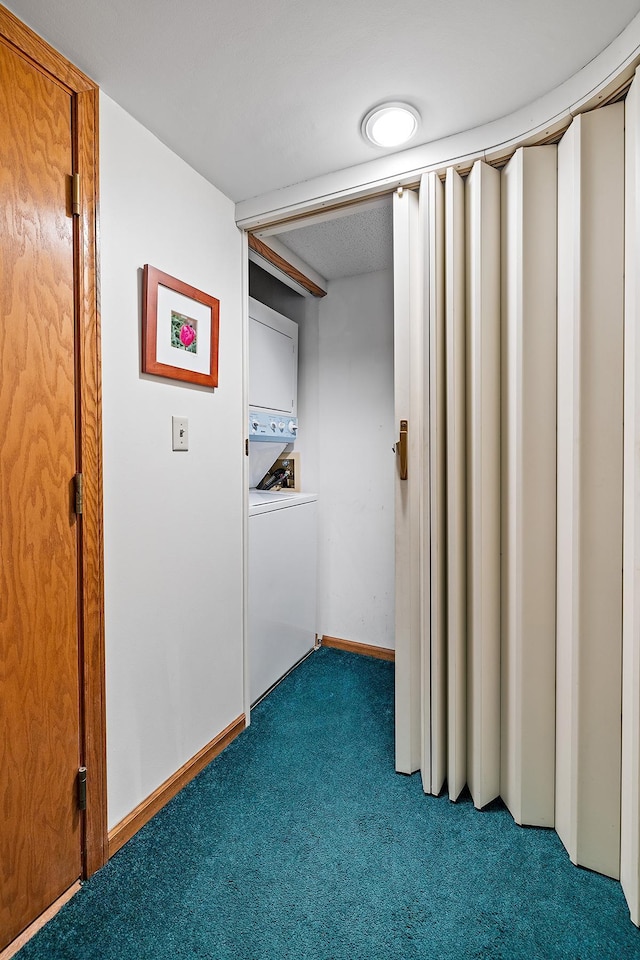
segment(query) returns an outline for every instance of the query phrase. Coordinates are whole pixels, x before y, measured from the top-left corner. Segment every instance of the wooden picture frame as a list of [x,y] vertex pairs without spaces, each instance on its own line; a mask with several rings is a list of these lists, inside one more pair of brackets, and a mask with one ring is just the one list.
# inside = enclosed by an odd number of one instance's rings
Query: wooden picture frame
[[143,276],[142,337],[142,372],[212,388],[218,384],[219,300],[169,275],[146,263]]

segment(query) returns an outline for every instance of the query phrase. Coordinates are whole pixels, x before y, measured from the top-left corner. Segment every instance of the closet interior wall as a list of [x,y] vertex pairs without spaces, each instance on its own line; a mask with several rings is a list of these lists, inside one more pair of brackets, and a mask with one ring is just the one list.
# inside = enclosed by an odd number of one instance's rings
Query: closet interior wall
[[[394,439],[393,382],[393,276],[390,266],[327,281],[325,298],[304,297],[252,262],[249,266],[249,294],[298,324],[298,408],[299,430],[294,449],[299,456],[299,471],[303,492],[318,494],[318,598],[316,630],[317,634],[390,650],[394,645],[394,528],[393,517]],[[278,544],[274,542],[274,558],[277,563]]]
[[[420,188],[421,223],[413,236],[423,259],[422,321],[428,334],[428,402],[429,556],[422,569],[431,600],[422,656],[430,668],[422,671],[422,774],[425,793],[439,793],[446,779],[451,800],[467,785],[478,808],[501,795],[517,823],[555,827],[573,862],[621,879],[634,922],[639,923],[640,663],[640,526],[636,506],[640,496],[640,360],[637,276],[640,224],[637,210],[639,97],[636,78],[626,100],[577,117],[558,145],[521,147],[501,172],[478,160],[465,180],[451,167],[441,184],[434,173],[423,176]],[[626,355],[622,350],[626,203]]]

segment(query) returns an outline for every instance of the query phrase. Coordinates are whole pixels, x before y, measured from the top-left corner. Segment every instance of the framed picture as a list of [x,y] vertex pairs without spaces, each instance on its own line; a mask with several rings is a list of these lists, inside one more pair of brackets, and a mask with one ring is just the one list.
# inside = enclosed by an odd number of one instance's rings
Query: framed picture
[[218,385],[219,300],[147,264],[144,268],[143,281],[142,338],[142,371],[148,373],[214,388]]

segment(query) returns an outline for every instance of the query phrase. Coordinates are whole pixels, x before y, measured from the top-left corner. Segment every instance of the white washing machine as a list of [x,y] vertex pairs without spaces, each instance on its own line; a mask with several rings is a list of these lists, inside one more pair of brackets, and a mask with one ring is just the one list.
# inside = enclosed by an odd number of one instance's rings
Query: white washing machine
[[287,492],[264,492],[251,490],[249,494],[249,672],[251,705],[257,701],[300,660],[315,646],[317,616],[317,499],[315,495]]
[[316,633],[317,519],[316,495],[289,491],[262,491],[254,489],[278,457],[297,438],[297,357],[298,329],[296,323],[251,298],[249,304],[249,486],[249,684],[251,705],[258,700],[301,659],[314,647]]

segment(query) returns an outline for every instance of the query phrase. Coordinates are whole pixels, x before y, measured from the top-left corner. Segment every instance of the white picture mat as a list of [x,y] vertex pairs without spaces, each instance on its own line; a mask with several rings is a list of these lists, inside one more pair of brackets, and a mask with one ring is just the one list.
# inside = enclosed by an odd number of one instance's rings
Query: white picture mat
[[[207,375],[211,374],[211,325],[212,315],[210,307],[159,284],[157,302],[157,329],[156,360],[160,363]],[[194,354],[171,346],[171,315],[173,311],[197,321],[197,353]]]

